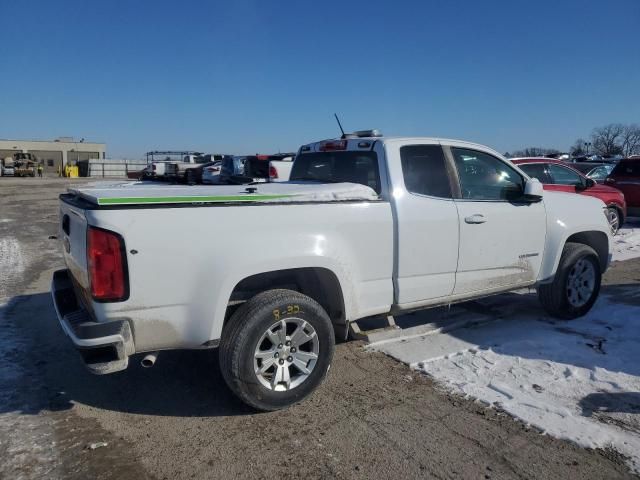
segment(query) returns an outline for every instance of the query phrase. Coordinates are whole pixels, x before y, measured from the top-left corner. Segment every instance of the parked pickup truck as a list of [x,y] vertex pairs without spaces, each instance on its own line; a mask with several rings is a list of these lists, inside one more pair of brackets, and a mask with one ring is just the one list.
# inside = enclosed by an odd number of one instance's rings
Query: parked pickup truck
[[150,179],[163,180],[167,178],[167,169],[170,164],[184,162],[186,157],[201,157],[203,153],[192,151],[150,151],[146,153],[147,166],[141,173],[141,179]]
[[[536,287],[542,305],[553,316],[570,320],[588,312],[599,294],[601,275],[609,265],[612,239],[604,204],[596,198],[543,190],[542,185],[490,148],[467,142],[429,138],[385,138],[372,130],[301,146],[294,162],[290,182],[218,186],[213,196],[211,187],[140,184],[73,187],[60,197],[60,232],[67,269],[55,272],[51,289],[60,324],[79,350],[89,370],[98,374],[124,370],[133,354],[144,353],[143,365],[154,364],[158,350],[218,348],[222,373],[231,390],[244,402],[259,410],[276,410],[302,400],[321,383],[331,364],[335,340],[345,339],[350,324],[366,317],[390,315],[459,302],[526,287]],[[191,248],[183,249],[185,235]]]
[[201,183],[202,175],[202,170],[205,164],[210,164],[216,161],[222,161],[224,155],[210,154],[204,155],[200,154],[196,155],[190,154],[192,155],[185,155],[181,162],[169,162],[165,164],[165,175],[168,179],[178,181],[183,181],[188,184]]

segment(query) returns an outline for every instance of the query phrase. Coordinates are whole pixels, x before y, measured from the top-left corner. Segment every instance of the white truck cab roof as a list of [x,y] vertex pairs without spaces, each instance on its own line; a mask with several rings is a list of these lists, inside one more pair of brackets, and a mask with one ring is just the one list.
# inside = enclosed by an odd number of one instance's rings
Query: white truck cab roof
[[312,152],[335,151],[345,150],[348,151],[362,151],[371,150],[376,142],[380,142],[384,144],[442,144],[466,148],[488,152],[501,158],[505,158],[500,153],[481,144],[454,139],[435,137],[383,136],[378,130],[368,130],[358,131],[351,134],[348,133],[338,138],[328,139],[323,140],[306,144],[300,148],[299,153]]

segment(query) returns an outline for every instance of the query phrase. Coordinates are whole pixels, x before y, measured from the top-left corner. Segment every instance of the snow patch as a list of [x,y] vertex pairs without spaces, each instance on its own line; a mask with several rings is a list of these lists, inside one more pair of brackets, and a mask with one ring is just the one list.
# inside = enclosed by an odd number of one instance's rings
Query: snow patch
[[631,221],[627,223],[628,227],[620,228],[614,239],[613,246],[613,261],[622,261],[634,258],[640,257],[640,219],[635,219],[635,222]]
[[20,336],[6,314],[14,306],[8,300],[17,282],[21,281],[31,258],[23,249],[17,238],[10,236],[0,238],[0,456],[4,459],[0,463],[0,478],[26,479],[31,478],[50,478],[59,476],[53,474],[61,465],[55,449],[56,442],[53,429],[44,417],[36,415],[41,406],[37,404],[37,390],[41,387],[32,371],[26,371],[22,363],[25,351],[31,348],[26,339]]
[[23,352],[30,347],[24,339],[20,337],[5,314],[10,308],[11,304],[0,304],[0,455],[3,459],[0,463],[0,478],[24,479],[37,478],[59,478],[56,472],[60,467],[60,461],[57,454],[54,431],[45,418],[35,415],[41,407],[33,403],[40,385],[32,380],[34,376],[27,373],[20,364]]
[[540,314],[519,311],[509,318],[433,335],[371,344],[371,348],[382,351],[433,377],[452,391],[497,406],[526,423],[534,426],[555,437],[570,440],[588,448],[613,448],[630,459],[630,467],[640,472],[640,297],[634,285],[627,295],[618,295],[619,302],[608,296],[602,296],[588,316],[569,322],[559,322]]

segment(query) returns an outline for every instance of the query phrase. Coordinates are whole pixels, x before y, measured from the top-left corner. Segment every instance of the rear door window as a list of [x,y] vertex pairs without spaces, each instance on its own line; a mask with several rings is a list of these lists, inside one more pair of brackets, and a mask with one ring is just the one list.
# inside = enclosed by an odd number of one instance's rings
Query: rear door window
[[529,164],[519,164],[518,167],[526,173],[529,177],[538,179],[541,183],[546,184],[552,184],[553,181],[549,175],[546,168],[546,164],[542,163],[533,163]]
[[449,199],[453,197],[450,179],[447,169],[444,153],[440,145],[409,145],[400,148],[400,152],[403,175],[406,189],[410,192],[416,194]]
[[553,181],[552,183],[562,185],[581,186],[583,183],[583,179],[578,173],[571,169],[559,165],[553,164],[548,165],[549,172]]
[[316,152],[300,154],[294,161],[289,181],[315,181],[323,183],[334,183],[345,182],[356,183],[368,186],[379,194],[381,190],[377,156],[375,152],[344,151],[336,152]]

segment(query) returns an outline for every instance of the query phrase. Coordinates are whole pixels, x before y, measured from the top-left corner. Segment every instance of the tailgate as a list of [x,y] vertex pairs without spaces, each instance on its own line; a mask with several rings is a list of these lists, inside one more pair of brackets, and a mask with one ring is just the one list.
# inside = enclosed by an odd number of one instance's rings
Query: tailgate
[[64,257],[67,267],[71,272],[74,280],[85,290],[89,288],[87,268],[86,247],[86,237],[87,223],[84,210],[62,201],[60,202],[59,237],[62,241]]

